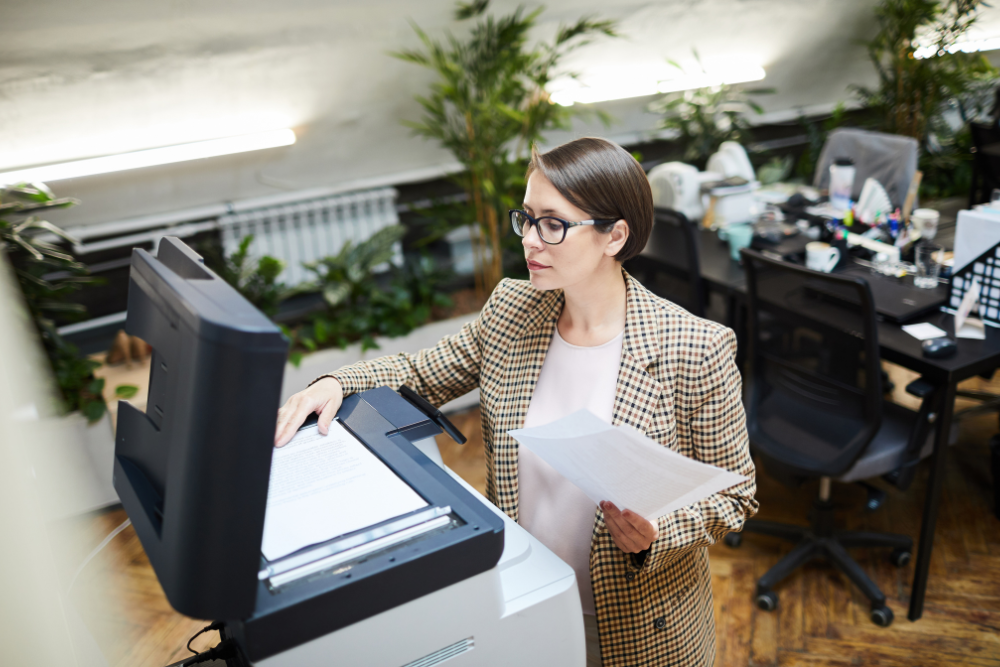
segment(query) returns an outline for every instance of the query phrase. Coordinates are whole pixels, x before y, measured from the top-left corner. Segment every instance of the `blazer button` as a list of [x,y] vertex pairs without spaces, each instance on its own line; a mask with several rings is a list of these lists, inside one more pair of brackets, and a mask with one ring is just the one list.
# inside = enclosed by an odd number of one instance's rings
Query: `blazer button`
[[635,573],[630,571],[628,572],[627,572],[625,576],[626,580],[630,582],[634,580],[635,578]]
[[659,617],[654,620],[654,627],[661,630],[666,627],[666,621],[665,617]]

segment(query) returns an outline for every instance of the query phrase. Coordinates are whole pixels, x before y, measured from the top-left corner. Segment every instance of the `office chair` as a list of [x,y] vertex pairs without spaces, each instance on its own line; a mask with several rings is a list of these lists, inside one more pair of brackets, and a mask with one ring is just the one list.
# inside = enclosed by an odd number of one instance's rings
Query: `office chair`
[[830,133],[821,151],[814,177],[814,186],[819,189],[829,189],[829,167],[837,158],[846,157],[853,159],[856,170],[852,191],[852,199],[857,201],[867,177],[875,178],[886,190],[894,206],[901,207],[905,200],[909,187],[917,168],[919,143],[914,138],[863,130],[855,128],[837,128]]
[[[827,559],[871,600],[871,621],[886,627],[894,620],[883,594],[845,549],[857,547],[891,547],[890,561],[901,567],[911,559],[913,539],[903,535],[837,529],[831,499],[831,481],[850,482],[881,476],[902,490],[909,487],[920,459],[931,452],[932,409],[941,392],[922,379],[908,385],[907,391],[923,400],[918,412],[883,400],[877,326],[872,296],[866,280],[822,273],[766,257],[749,249],[742,251],[748,284],[749,367],[747,420],[751,447],[770,474],[786,485],[796,486],[809,479],[819,479],[819,494],[812,508],[809,527],[750,519],[742,532],[767,534],[790,541],[797,545],[758,581],[755,604],[766,612],[775,609],[779,599],[773,587],[809,560]],[[740,546],[741,533],[730,533],[725,542],[733,547]]]
[[655,294],[671,300],[698,317],[705,317],[707,292],[704,280],[701,275],[698,251],[698,231],[694,223],[677,210],[655,207],[654,212],[654,223],[647,245],[639,255],[625,263],[626,269]]
[[1000,157],[987,154],[983,149],[990,144],[1000,144],[1000,126],[996,123],[982,123],[970,122],[969,126],[973,147],[973,170],[968,203],[969,209],[977,204],[990,201],[992,190],[1000,187]]

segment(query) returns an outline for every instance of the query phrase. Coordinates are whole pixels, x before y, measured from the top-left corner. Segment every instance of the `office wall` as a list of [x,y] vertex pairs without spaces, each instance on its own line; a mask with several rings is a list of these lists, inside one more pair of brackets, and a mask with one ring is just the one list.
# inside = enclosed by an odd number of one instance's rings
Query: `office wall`
[[[211,0],[106,0],[82,3],[71,0],[7,0],[0,32],[0,170],[180,142],[268,126],[294,126],[299,140],[293,147],[54,183],[59,193],[81,198],[83,205],[52,217],[66,225],[88,224],[310,187],[418,180],[438,175],[453,165],[450,155],[428,142],[411,137],[400,121],[420,115],[412,96],[426,90],[432,76],[418,68],[393,59],[386,52],[419,45],[408,21],[413,20],[433,35],[464,28],[451,20],[451,1]],[[576,0],[550,0],[536,36],[549,37],[559,24],[587,14],[617,19],[625,39],[600,41],[574,54],[571,65],[579,71],[612,66],[626,72],[648,64],[689,57],[695,47],[703,57],[744,56],[763,64],[776,94],[760,98],[766,110],[793,118],[799,109],[823,109],[848,98],[847,84],[872,82],[873,75],[859,42],[872,32],[871,0],[665,0],[650,2]],[[611,128],[578,124],[570,134],[596,133],[629,141],[653,132],[658,118],[645,112],[649,97],[601,105],[618,119]],[[495,11],[511,11],[517,2],[495,1]]]

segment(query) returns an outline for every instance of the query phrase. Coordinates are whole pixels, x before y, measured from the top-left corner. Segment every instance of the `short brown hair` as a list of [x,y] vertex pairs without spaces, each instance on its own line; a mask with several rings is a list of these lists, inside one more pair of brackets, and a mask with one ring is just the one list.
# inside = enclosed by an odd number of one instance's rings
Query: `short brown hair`
[[[630,153],[615,143],[600,138],[584,137],[561,145],[545,153],[539,153],[534,147],[526,177],[537,171],[546,177],[567,201],[597,219],[623,219],[627,222],[630,234],[625,244],[614,259],[623,262],[637,255],[644,249],[652,228],[654,217],[651,187],[643,169]],[[594,227],[600,231],[610,232],[612,225]]]

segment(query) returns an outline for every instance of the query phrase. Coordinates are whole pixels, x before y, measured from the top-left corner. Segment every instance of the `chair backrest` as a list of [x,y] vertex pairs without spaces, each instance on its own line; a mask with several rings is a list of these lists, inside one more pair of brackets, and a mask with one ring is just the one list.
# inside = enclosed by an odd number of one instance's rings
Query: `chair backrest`
[[849,469],[874,438],[881,424],[882,404],[880,361],[874,303],[865,279],[818,272],[767,257],[748,249],[742,251],[748,290],[748,349],[749,373],[748,431],[753,448],[794,476],[836,476]]
[[694,223],[683,214],[673,209],[654,207],[654,222],[647,245],[639,256],[632,260],[627,268],[636,273],[651,291],[677,303],[699,317],[704,317],[706,287],[701,275],[698,251],[698,230]]
[[893,205],[899,207],[903,205],[910,185],[917,168],[919,144],[915,138],[850,128],[838,128],[830,133],[821,151],[814,177],[814,186],[820,189],[828,189],[830,179],[829,166],[838,158],[845,157],[853,159],[856,170],[851,199],[857,200],[867,178],[875,178],[886,190]]
[[996,123],[985,123],[969,122],[971,139],[974,147],[974,161],[976,167],[986,182],[980,194],[972,193],[970,205],[989,201],[990,191],[994,188],[1000,186],[1000,158],[990,155],[983,151],[984,147],[991,144],[1000,144],[1000,126]]

